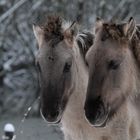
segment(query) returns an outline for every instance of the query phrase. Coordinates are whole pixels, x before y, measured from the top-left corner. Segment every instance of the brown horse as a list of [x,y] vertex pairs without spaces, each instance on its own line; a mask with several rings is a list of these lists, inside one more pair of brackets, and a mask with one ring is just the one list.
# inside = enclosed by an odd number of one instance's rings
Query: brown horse
[[140,100],[139,96],[140,90],[140,33],[139,28],[136,24],[134,19],[130,17],[130,20],[126,23],[121,23],[105,22],[100,19],[97,19],[95,30],[95,41],[93,47],[90,48],[86,56],[87,63],[89,67],[89,78],[85,106],[84,106],[86,118],[90,124],[96,127],[101,127],[99,128],[105,127],[104,130],[110,129],[112,136],[110,134],[110,138],[106,137],[106,140],[110,139],[121,140],[135,140],[140,138],[140,127],[139,118],[140,120],[138,103]]
[[83,33],[77,34],[75,28],[76,24],[74,23],[69,25],[63,22],[60,17],[56,16],[49,16],[45,22],[37,25],[34,25],[33,29],[39,46],[39,51],[37,57],[36,57],[40,71],[40,83],[42,92],[41,93],[41,113],[43,117],[48,123],[53,124],[57,124],[61,121],[62,125],[62,129],[66,140],[93,140],[94,137],[96,139],[96,132],[94,128],[89,125],[86,121],[84,117],[84,110],[83,108],[86,95],[88,76],[87,66],[85,62],[84,57],[88,49],[93,43],[93,35],[89,33]]

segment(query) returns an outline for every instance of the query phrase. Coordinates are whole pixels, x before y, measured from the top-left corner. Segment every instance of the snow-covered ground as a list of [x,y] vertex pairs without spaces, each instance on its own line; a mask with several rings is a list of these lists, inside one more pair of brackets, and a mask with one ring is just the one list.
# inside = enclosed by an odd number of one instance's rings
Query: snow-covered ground
[[[43,120],[44,119],[36,118],[30,118],[25,120],[25,122],[20,125],[21,121],[21,119],[19,118],[14,118],[12,117],[8,119],[0,119],[0,136],[1,138],[2,137],[3,133],[3,129],[5,124],[7,123],[11,123],[14,124],[16,131],[16,136],[17,136],[16,140],[63,140],[63,137],[61,132],[60,131],[59,127],[52,126],[48,126]],[[0,140],[2,139],[0,138]]]

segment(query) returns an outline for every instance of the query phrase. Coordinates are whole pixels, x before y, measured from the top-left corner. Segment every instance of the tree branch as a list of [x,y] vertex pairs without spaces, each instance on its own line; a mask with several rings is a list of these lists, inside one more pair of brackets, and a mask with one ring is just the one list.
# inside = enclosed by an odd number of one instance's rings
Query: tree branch
[[0,17],[0,23],[4,20],[9,16],[12,14],[13,14],[14,10],[15,11],[22,5],[27,1],[29,0],[21,0],[18,2],[11,8]]

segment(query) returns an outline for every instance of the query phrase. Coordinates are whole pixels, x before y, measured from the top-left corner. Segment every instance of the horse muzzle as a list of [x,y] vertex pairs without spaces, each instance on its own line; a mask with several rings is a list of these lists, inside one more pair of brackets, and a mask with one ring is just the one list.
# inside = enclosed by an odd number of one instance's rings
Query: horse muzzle
[[53,124],[51,125],[55,124],[59,124],[60,123],[62,118],[62,114],[61,111],[54,111],[46,112],[41,110],[43,109],[40,109],[40,113],[42,117],[45,121],[46,122],[49,124]]
[[92,101],[92,103],[90,102],[89,104],[88,101],[85,105],[85,109],[84,107],[85,111],[85,117],[89,124],[95,127],[105,127],[107,123],[109,116],[109,111],[110,113],[109,109],[110,110],[108,106],[107,108],[101,100],[94,100],[96,101]]

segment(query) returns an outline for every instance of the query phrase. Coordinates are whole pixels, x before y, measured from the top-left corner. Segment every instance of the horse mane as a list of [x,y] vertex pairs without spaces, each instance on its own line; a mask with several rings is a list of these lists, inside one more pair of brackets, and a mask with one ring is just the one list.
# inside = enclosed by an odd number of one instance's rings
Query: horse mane
[[103,28],[102,33],[101,40],[104,41],[109,38],[114,39],[112,40],[123,41],[127,40],[128,39],[124,36],[123,29],[122,30],[123,26],[124,23],[120,24],[117,24],[112,22],[108,23],[110,22],[106,23],[103,23]]
[[34,24],[40,27],[43,32],[42,31],[45,40],[48,42],[50,42],[50,45],[53,46],[59,42],[64,39],[64,25],[65,25],[63,20],[60,16],[56,15],[52,15],[46,16],[45,14],[45,16],[37,18]]
[[39,21],[37,21],[37,25],[43,30],[44,36],[46,41],[49,42],[51,46],[54,46],[65,38],[69,38],[69,36],[66,36],[69,34],[65,31],[68,29],[72,26],[74,22],[73,23],[68,21],[68,22],[61,18],[60,16],[56,15],[48,15],[50,16],[45,16],[42,21],[42,19]]
[[87,31],[81,33],[79,33],[76,39],[76,41],[80,50],[84,57],[85,57],[86,54],[89,49],[93,44],[94,40],[94,34],[91,33]]
[[43,28],[45,39],[48,40],[56,40],[58,41],[63,40],[62,24],[62,20],[60,16],[48,16],[45,20],[43,24],[41,26],[42,30]]

